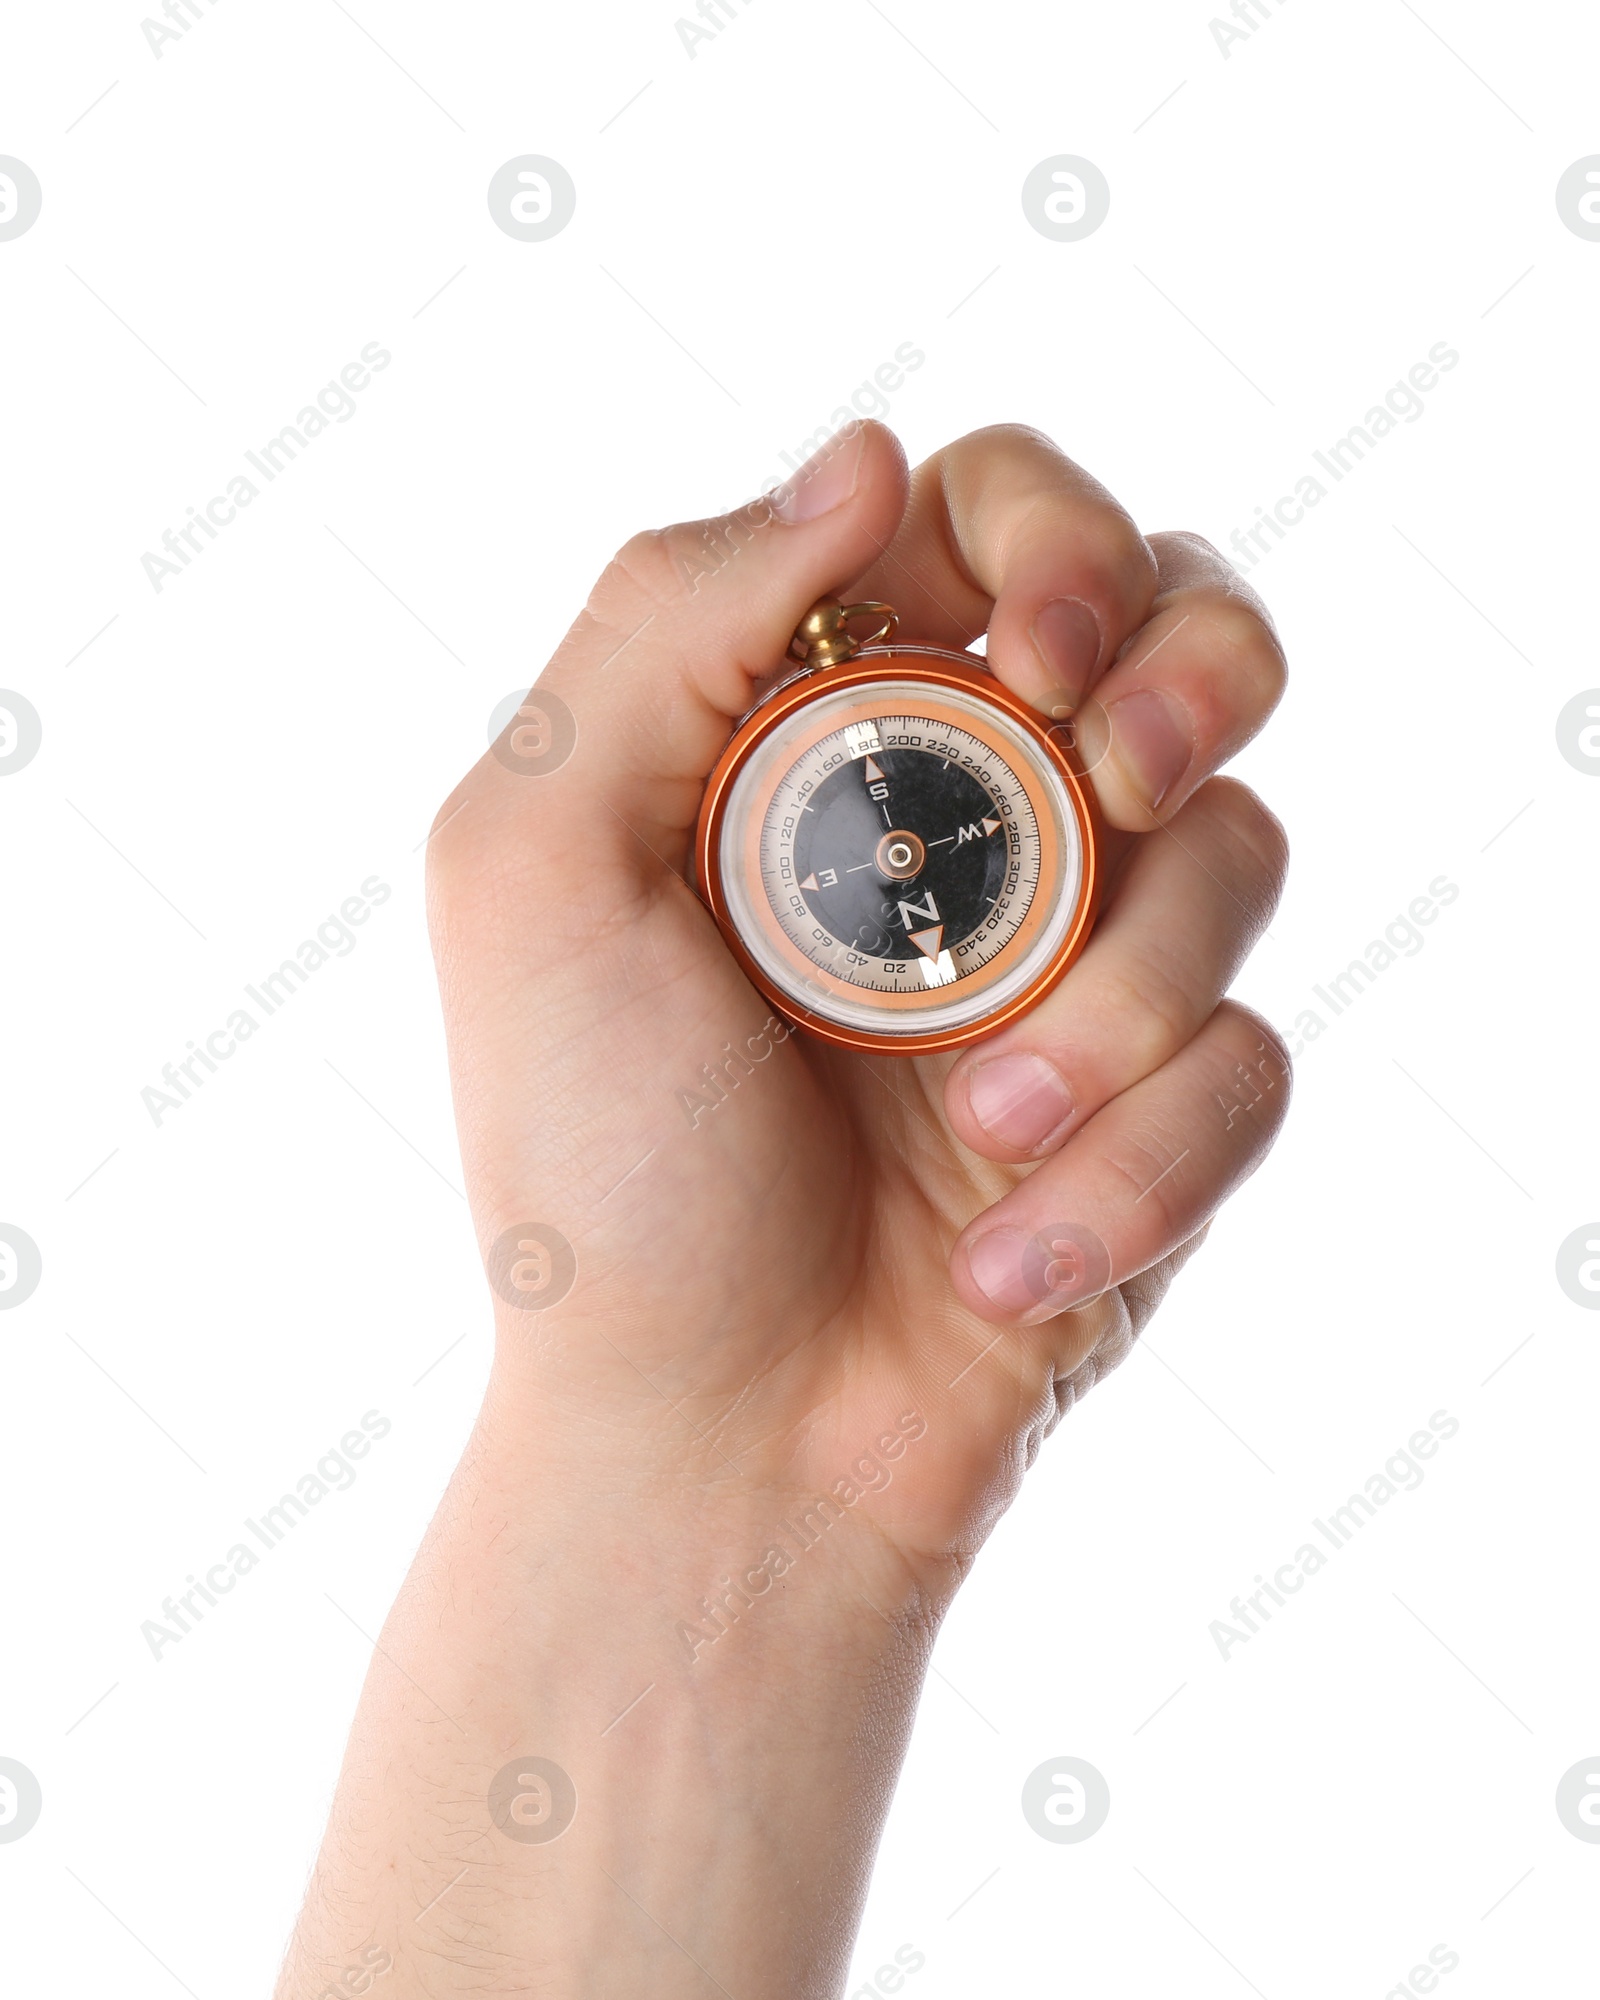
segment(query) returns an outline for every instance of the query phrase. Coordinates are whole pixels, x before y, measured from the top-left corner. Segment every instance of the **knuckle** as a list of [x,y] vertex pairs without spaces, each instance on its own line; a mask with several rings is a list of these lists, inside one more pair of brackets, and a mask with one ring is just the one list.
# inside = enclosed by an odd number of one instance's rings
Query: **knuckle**
[[1160,577],[1155,551],[1117,498],[1044,431],[1024,422],[1001,422],[968,432],[938,456],[947,502],[954,487],[963,513],[975,510],[984,479],[1003,472],[1002,504],[995,518],[985,518],[985,532],[1003,569],[1022,546],[1035,546],[1050,551],[1058,567],[1061,548],[1068,548],[1082,588],[1104,597],[1120,616],[1129,605],[1147,605]]
[[1158,1240],[1166,1241],[1173,1231],[1176,1209],[1173,1198],[1184,1171],[1174,1167],[1185,1146],[1153,1120],[1119,1136],[1103,1155],[1107,1167],[1132,1189],[1135,1206],[1146,1219],[1140,1226]]
[[1223,1034],[1225,1052],[1236,1053],[1236,1058],[1255,1071],[1269,1088],[1280,1092],[1280,1101],[1287,1098],[1293,1082],[1293,1061],[1285,1038],[1271,1022],[1253,1009],[1233,999],[1225,999],[1218,1007],[1215,1019]]
[[447,905],[456,900],[469,882],[481,876],[486,835],[485,813],[480,802],[475,809],[471,778],[465,779],[444,800],[434,818],[425,847],[425,871],[431,895]]
[[1287,685],[1287,660],[1282,646],[1260,603],[1231,589],[1207,585],[1183,593],[1183,606],[1196,625],[1196,650],[1209,665],[1207,683],[1221,712],[1224,704],[1238,722],[1252,729],[1275,708]]
[[1151,539],[1163,548],[1170,544],[1191,555],[1199,557],[1210,567],[1214,567],[1219,575],[1228,574],[1233,567],[1211,541],[1196,531],[1184,529],[1162,531]]
[[1276,654],[1281,652],[1274,635],[1269,631],[1256,604],[1223,582],[1196,585],[1184,594],[1186,607],[1216,642],[1230,651],[1245,653],[1263,650]]
[[[1099,545],[1099,559],[1121,577],[1133,569],[1142,572],[1152,587],[1158,577],[1159,567],[1155,552],[1131,515],[1111,493],[1096,482],[1090,482],[1092,512],[1089,524]],[[1071,503],[1072,527],[1077,535],[1082,533],[1084,525],[1081,513],[1082,498],[1076,495]]]
[[1276,633],[1260,606],[1230,593],[1218,606],[1214,615],[1219,636],[1256,691],[1258,700],[1266,707],[1275,706],[1287,683],[1287,658]]
[[1115,1022],[1119,1062],[1127,1062],[1130,1074],[1149,1075],[1190,1040],[1200,1024],[1195,1001],[1180,975],[1151,959],[1111,977],[1104,996],[1105,1018]]
[[1090,595],[1103,597],[1119,620],[1128,606],[1148,604],[1159,579],[1158,559],[1134,520],[1104,488],[1087,500],[1085,495],[1052,490],[1035,493],[1007,537],[1012,548],[1029,541],[1056,552],[1064,545],[1072,548],[1074,564]]
[[1280,819],[1249,786],[1232,777],[1218,776],[1204,789],[1205,802],[1234,852],[1242,877],[1261,886],[1275,904],[1287,878],[1290,850],[1288,835]]
[[1174,588],[1214,586],[1222,591],[1256,603],[1260,602],[1233,558],[1204,535],[1188,528],[1153,532],[1151,539],[1174,574]]
[[1159,564],[1154,552],[1133,518],[1117,503],[1108,497],[1108,504],[1101,517],[1101,528],[1112,563],[1119,575],[1142,574],[1147,585],[1153,589],[1159,578]]
[[614,554],[591,591],[586,608],[595,621],[609,627],[652,610],[665,609],[681,597],[683,586],[677,558],[680,551],[672,541],[677,529],[655,528],[636,533]]
[[1154,609],[1159,610],[1175,600],[1210,587],[1224,594],[1241,583],[1238,573],[1224,555],[1205,537],[1191,530],[1163,530],[1151,532],[1147,539],[1160,567],[1160,586]]
[[762,498],[728,515],[641,531],[619,549],[596,584],[586,607],[591,618],[609,629],[637,627],[642,618],[688,605],[708,580],[718,576],[750,546],[773,519],[772,505]]
[[963,435],[951,448],[955,451],[980,451],[997,448],[1006,449],[1020,447],[1031,452],[1042,446],[1052,454],[1062,456],[1061,449],[1054,439],[1036,426],[1020,421],[1003,421],[977,428]]

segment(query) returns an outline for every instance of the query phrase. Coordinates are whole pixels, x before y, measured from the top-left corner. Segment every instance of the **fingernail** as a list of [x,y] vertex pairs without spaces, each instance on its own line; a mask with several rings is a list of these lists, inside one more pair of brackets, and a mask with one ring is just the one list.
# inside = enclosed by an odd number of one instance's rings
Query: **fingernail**
[[969,1104],[976,1121],[1002,1145],[1025,1154],[1039,1151],[1066,1126],[1075,1110],[1071,1091],[1055,1065],[1037,1054],[1020,1053],[994,1057],[972,1070],[968,1083]]
[[774,502],[774,511],[787,524],[798,525],[817,519],[847,501],[856,489],[865,442],[865,429],[859,422],[850,424],[832,437],[785,482]]
[[1161,690],[1146,689],[1122,697],[1108,705],[1105,712],[1114,749],[1151,808],[1155,809],[1186,771],[1194,753],[1193,729],[1186,710]]
[[1034,617],[1029,633],[1047,677],[1047,689],[1035,702],[1042,711],[1063,720],[1080,704],[1099,660],[1102,638],[1099,622],[1090,606],[1081,600],[1064,598],[1047,602]]
[[1016,1229],[998,1228],[981,1235],[969,1244],[967,1252],[969,1271],[979,1290],[998,1308],[1007,1314],[1020,1315],[1038,1306],[1038,1291],[1029,1284],[1023,1268],[1023,1256],[1030,1239]]

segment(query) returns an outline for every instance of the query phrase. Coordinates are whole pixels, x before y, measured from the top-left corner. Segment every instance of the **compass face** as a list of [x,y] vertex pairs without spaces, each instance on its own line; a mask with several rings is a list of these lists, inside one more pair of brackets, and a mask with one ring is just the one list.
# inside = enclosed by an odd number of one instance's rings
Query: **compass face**
[[876,674],[853,671],[795,696],[733,753],[732,777],[721,791],[716,838],[704,855],[714,906],[736,935],[759,982],[786,1010],[825,1037],[860,1047],[947,1047],[978,1037],[1027,1004],[1059,976],[1085,933],[1091,879],[1085,806],[1059,752],[1008,696],[983,689],[971,662],[923,676],[887,649]]

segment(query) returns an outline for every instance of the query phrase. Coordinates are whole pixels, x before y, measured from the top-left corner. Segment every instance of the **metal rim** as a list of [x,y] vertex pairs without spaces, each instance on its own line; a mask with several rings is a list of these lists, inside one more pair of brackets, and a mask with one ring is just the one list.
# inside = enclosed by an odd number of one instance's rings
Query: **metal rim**
[[[1090,785],[1070,746],[1070,732],[1051,726],[1001,684],[977,657],[902,642],[863,649],[844,664],[795,675],[774,689],[736,728],[707,784],[697,824],[694,851],[697,886],[734,958],[757,991],[784,1017],[824,1042],[858,1052],[913,1056],[951,1051],[988,1038],[1037,1005],[1060,981],[1083,949],[1096,915],[1102,886],[1100,818]],[[720,877],[721,830],[733,784],[750,752],[795,712],[821,696],[885,678],[884,667],[893,661],[893,678],[975,693],[1001,710],[1040,748],[1062,783],[1079,836],[1083,860],[1077,907],[1059,946],[1027,986],[994,1013],[977,1022],[921,1034],[876,1034],[839,1024],[813,1013],[769,977],[753,958],[731,923]]]

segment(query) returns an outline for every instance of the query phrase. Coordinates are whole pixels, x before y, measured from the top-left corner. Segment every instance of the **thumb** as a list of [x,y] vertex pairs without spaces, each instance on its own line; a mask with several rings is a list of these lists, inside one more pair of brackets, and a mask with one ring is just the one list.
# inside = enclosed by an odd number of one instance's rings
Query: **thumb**
[[623,854],[639,860],[641,839],[660,859],[681,870],[706,779],[758,682],[780,666],[799,620],[817,599],[865,572],[900,525],[910,487],[904,453],[891,431],[871,422],[851,424],[828,441],[783,487],[728,515],[641,532],[615,555],[529,698],[554,697],[538,742],[566,737],[571,753],[552,771],[549,757],[531,759],[532,781],[517,768],[529,762],[507,752],[516,723],[464,786],[496,821],[509,812],[520,822],[513,837],[534,844],[545,864],[578,861],[587,869]]

